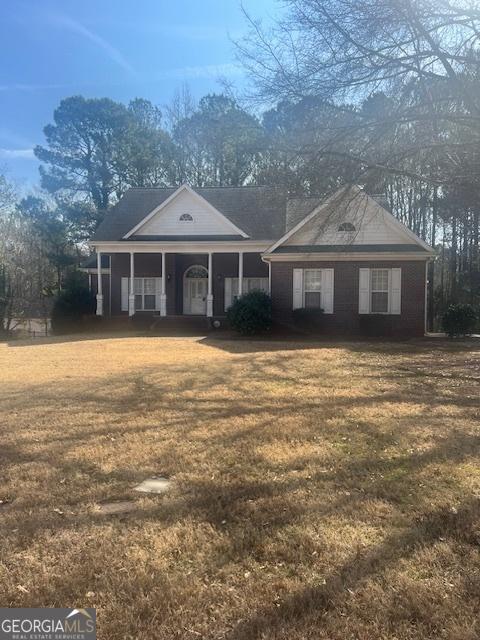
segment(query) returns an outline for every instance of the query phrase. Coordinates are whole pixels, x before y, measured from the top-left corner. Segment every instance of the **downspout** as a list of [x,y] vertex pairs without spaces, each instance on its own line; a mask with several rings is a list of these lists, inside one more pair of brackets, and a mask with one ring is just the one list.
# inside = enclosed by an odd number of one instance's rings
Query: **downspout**
[[269,296],[271,296],[271,260],[266,259],[266,256],[268,256],[268,254],[264,254],[261,256],[261,260],[268,265],[268,270],[269,290]]
[[[428,271],[429,263],[435,259],[431,257],[425,261],[425,283],[424,306],[424,335],[427,335],[428,331],[428,305],[427,307],[428,299]],[[433,282],[432,284],[432,296],[433,294]]]

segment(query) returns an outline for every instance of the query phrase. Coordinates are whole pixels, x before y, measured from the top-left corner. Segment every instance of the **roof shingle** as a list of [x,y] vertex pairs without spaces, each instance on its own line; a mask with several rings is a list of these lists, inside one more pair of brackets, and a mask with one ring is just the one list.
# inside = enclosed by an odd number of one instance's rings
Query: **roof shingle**
[[[208,187],[193,189],[252,239],[257,240],[275,240],[282,236],[286,229],[286,212],[287,198],[285,190],[275,187]],[[132,188],[127,191],[120,200],[106,215],[93,237],[93,241],[120,241],[134,227],[175,192],[178,188]]]

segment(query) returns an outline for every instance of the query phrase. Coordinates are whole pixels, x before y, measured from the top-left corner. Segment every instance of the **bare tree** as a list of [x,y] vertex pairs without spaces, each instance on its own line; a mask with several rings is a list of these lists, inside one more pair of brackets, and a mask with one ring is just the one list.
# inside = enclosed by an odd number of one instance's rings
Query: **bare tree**
[[[480,297],[479,287],[474,285],[478,278],[478,214],[465,207],[472,192],[480,196],[478,151],[480,140],[480,97],[479,70],[480,6],[466,0],[285,0],[285,15],[268,31],[247,15],[250,28],[249,36],[239,44],[239,55],[255,80],[254,95],[262,102],[290,101],[298,103],[312,97],[321,98],[337,109],[349,107],[354,115],[348,120],[325,120],[321,138],[312,130],[291,147],[290,153],[315,155],[320,163],[332,157],[354,166],[356,179],[372,189],[383,191],[388,198],[395,214],[422,237],[435,246],[440,239],[446,246],[450,261],[447,279],[442,266],[442,287],[449,281],[448,292],[442,291],[442,298]],[[432,268],[430,276],[432,302],[435,276]],[[462,285],[467,279],[464,273],[469,273],[469,291]],[[463,259],[464,247],[473,247]],[[453,211],[451,197],[455,198],[457,210]],[[310,134],[309,143],[302,142]]]
[[42,239],[35,230],[32,221],[21,215],[16,206],[16,194],[13,185],[0,175],[0,333],[8,333],[25,317],[45,317],[49,310],[46,300],[55,283],[55,274],[53,266],[46,256],[45,247],[42,246]]

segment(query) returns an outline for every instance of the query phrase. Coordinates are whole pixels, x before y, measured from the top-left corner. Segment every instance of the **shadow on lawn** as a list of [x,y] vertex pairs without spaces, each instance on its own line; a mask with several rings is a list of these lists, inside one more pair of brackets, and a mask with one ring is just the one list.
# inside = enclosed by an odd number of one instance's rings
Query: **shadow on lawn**
[[[336,607],[338,600],[368,577],[377,576],[404,557],[408,558],[420,547],[434,544],[441,537],[478,546],[474,525],[480,514],[480,501],[466,499],[454,514],[448,507],[424,509],[425,495],[421,476],[427,466],[438,463],[456,464],[480,455],[480,435],[461,431],[442,418],[433,448],[385,459],[375,451],[394,444],[394,432],[402,429],[402,436],[415,436],[415,416],[386,418],[383,432],[359,420],[354,431],[347,412],[352,408],[377,408],[389,403],[419,404],[406,382],[421,386],[414,369],[398,370],[386,364],[381,374],[399,385],[387,394],[376,388],[360,396],[322,397],[320,401],[313,396],[291,393],[304,389],[304,379],[317,379],[323,385],[330,363],[302,361],[307,370],[298,369],[298,354],[290,352],[304,346],[281,343],[281,354],[262,343],[257,357],[210,364],[202,377],[185,364],[144,368],[102,381],[102,389],[95,383],[82,398],[70,382],[51,390],[34,386],[2,400],[4,410],[18,409],[21,398],[34,398],[35,407],[55,412],[60,396],[63,411],[110,412],[117,420],[95,427],[80,419],[73,433],[64,428],[40,438],[40,447],[33,447],[27,436],[0,449],[0,460],[4,472],[11,465],[45,464],[68,483],[64,486],[54,485],[52,492],[60,507],[77,511],[62,517],[51,510],[52,494],[21,516],[20,546],[26,548],[38,533],[93,527],[105,521],[87,510],[92,501],[133,498],[132,485],[159,470],[175,476],[176,468],[186,470],[172,494],[144,498],[143,506],[133,513],[110,520],[120,532],[127,526],[140,528],[146,522],[175,523],[182,520],[211,524],[226,535],[226,551],[211,564],[217,569],[228,562],[272,561],[264,547],[269,540],[313,514],[318,521],[340,513],[354,524],[368,518],[363,509],[368,500],[380,499],[399,504],[399,489],[417,504],[414,518],[406,516],[380,544],[352,553],[350,558],[330,571],[323,586],[307,586],[271,606],[261,606],[225,636],[231,640],[249,640],[286,633],[310,614],[318,616]],[[323,460],[328,471],[314,470],[309,478],[296,474],[312,461],[295,455],[286,462],[274,462],[258,450],[258,445],[295,439],[310,443],[316,438],[335,446],[343,432],[352,438],[351,448],[361,451],[351,458],[340,448]],[[69,454],[92,441],[107,440],[113,434],[112,448],[128,446],[130,435],[155,436],[149,458],[141,464],[107,472],[96,462],[69,458]],[[464,387],[446,390],[439,386],[444,380],[434,376],[420,401],[470,410],[478,406],[477,401],[466,401]],[[344,350],[390,354],[391,344],[341,343]],[[185,441],[200,458],[206,451],[216,466],[214,474],[194,474],[196,461]],[[275,427],[283,418],[293,418],[299,429],[293,433],[278,432]],[[274,395],[255,386],[266,381],[280,387],[285,384],[285,396]],[[242,419],[241,427],[227,432],[224,425],[233,417]],[[334,431],[326,425],[326,420],[334,417],[345,422]],[[355,375],[366,376],[368,363],[355,363]],[[394,344],[394,354],[408,353],[412,345]],[[297,493],[317,489],[320,493],[300,500]],[[232,353],[251,353],[240,340]],[[226,398],[221,387],[227,383],[237,394]],[[46,589],[47,598],[54,599],[56,579]],[[147,424],[137,425],[135,419],[140,413],[148,417]],[[71,592],[75,596],[79,576],[72,576]],[[75,499],[64,498],[70,486],[74,488]],[[427,354],[423,344],[414,348],[415,354]],[[16,507],[14,501],[9,511],[15,520]],[[212,435],[204,433],[205,425],[211,425]],[[12,519],[4,532],[11,536]],[[57,582],[66,588],[63,577]]]
[[[271,480],[231,477],[230,468],[224,468],[225,476],[200,480],[181,487],[169,498],[154,496],[139,510],[131,514],[110,519],[111,525],[121,533],[127,527],[141,527],[148,522],[176,523],[182,520],[214,524],[227,538],[220,557],[212,560],[216,572],[221,566],[234,562],[243,563],[250,558],[260,563],[273,561],[271,555],[263,549],[264,544],[314,510],[314,517],[321,521],[338,513],[354,522],[365,520],[363,502],[382,494],[385,499],[392,499],[387,482],[379,478],[370,491],[340,496],[329,503],[303,503],[296,498],[296,491],[310,482],[302,477],[279,483]],[[336,610],[350,590],[360,587],[364,580],[381,576],[388,569],[416,552],[440,541],[465,544],[478,548],[478,523],[480,516],[480,499],[467,499],[455,510],[445,507],[417,511],[414,518],[404,522],[400,531],[398,526],[379,543],[370,547],[353,549],[350,557],[325,576],[325,585],[307,585],[270,606],[261,605],[224,636],[230,640],[252,640],[264,637],[288,637],[289,627],[293,631],[304,620],[314,617],[318,622],[325,613]],[[411,489],[415,485],[417,473],[429,463],[451,461],[457,463],[466,457],[478,455],[480,448],[479,438],[462,438],[462,434],[452,434],[435,448],[421,455],[407,456],[400,462],[408,468]],[[27,550],[30,540],[46,529],[51,535],[64,529],[87,530],[106,521],[98,516],[87,512],[74,516],[54,517],[46,523],[32,511],[22,522],[22,547]],[[351,461],[338,473],[329,477],[319,476],[312,481],[332,482],[333,488],[351,487],[351,479],[379,468],[386,471],[373,454],[361,464]],[[57,587],[70,592],[75,600],[79,584],[90,584],[92,570],[87,563],[84,569],[80,565],[72,575],[53,578],[46,588],[46,601],[54,602]],[[97,483],[116,481],[123,485],[134,480],[130,472],[103,473],[96,466],[80,463],[77,470],[88,475]],[[71,473],[71,466],[60,459],[57,464],[61,475]],[[218,454],[232,443],[222,439],[217,444]],[[82,506],[90,496],[80,495],[76,504],[68,506]],[[396,459],[388,463],[392,468],[400,464]],[[277,469],[266,468],[263,462],[266,475]],[[210,571],[207,560],[204,571]],[[253,457],[249,464],[256,464]]]
[[308,336],[292,333],[284,333],[261,336],[242,337],[232,332],[211,332],[206,336],[184,331],[171,331],[161,334],[122,326],[117,329],[108,329],[91,332],[45,337],[12,339],[0,341],[0,343],[12,348],[39,346],[51,344],[73,344],[79,342],[140,338],[150,339],[154,342],[168,340],[185,340],[194,342],[233,354],[271,353],[277,351],[296,351],[340,348],[355,352],[386,354],[395,353],[411,354],[434,348],[437,353],[448,353],[480,349],[480,340],[474,338],[454,341],[436,337],[428,337],[407,339],[371,338],[363,338],[359,336]]
[[47,337],[44,336],[32,338],[13,338],[5,340],[0,340],[0,345],[3,344],[11,348],[27,347],[48,345],[61,344],[70,344],[80,342],[86,342],[102,340],[125,339],[141,337],[145,337],[145,333],[126,328],[122,328],[117,331],[100,331],[84,333],[76,333],[64,335],[49,336]]
[[[339,600],[344,598],[347,593],[361,585],[362,581],[380,574],[400,560],[404,560],[419,549],[433,545],[441,539],[478,546],[478,535],[476,529],[480,515],[480,500],[472,499],[464,502],[454,513],[446,508],[436,509],[423,514],[420,520],[404,531],[387,536],[382,543],[362,553],[354,553],[351,558],[325,578],[325,584],[317,587],[309,586],[289,596],[276,606],[268,607],[256,611],[246,620],[241,622],[226,637],[230,640],[252,640],[265,637],[265,633],[274,638],[282,631],[282,637],[288,637],[289,627],[294,631],[302,619],[312,615],[319,621],[324,613],[336,608]],[[414,618],[413,610],[409,617]]]

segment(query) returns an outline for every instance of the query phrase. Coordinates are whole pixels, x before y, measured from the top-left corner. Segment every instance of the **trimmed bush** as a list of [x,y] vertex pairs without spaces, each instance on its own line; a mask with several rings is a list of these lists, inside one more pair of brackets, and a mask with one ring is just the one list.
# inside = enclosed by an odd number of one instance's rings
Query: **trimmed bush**
[[254,290],[238,298],[227,311],[227,318],[232,328],[243,335],[251,335],[269,330],[272,324],[271,311],[271,299],[265,292],[258,290]]
[[299,328],[311,332],[317,332],[322,330],[323,328],[324,310],[320,308],[298,308],[293,311],[293,316],[294,324]]
[[58,292],[53,306],[51,318],[51,324],[53,333],[58,335],[73,332],[80,331],[86,329],[93,322],[87,320],[88,316],[92,320],[95,313],[95,298],[88,287],[85,275],[78,271],[73,271],[66,280],[64,289]]
[[474,332],[477,320],[477,315],[473,307],[468,304],[451,304],[442,316],[442,326],[444,330],[450,338],[469,335]]

